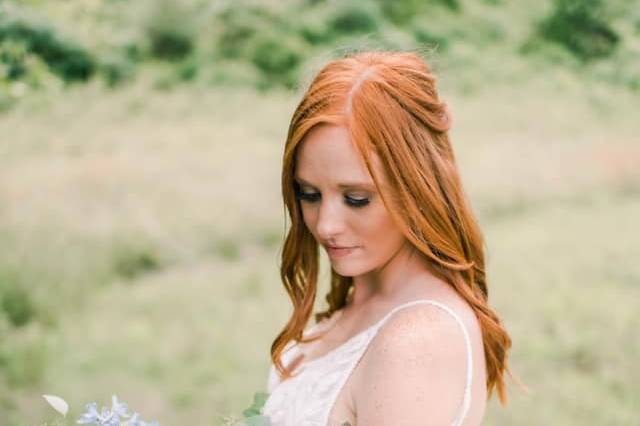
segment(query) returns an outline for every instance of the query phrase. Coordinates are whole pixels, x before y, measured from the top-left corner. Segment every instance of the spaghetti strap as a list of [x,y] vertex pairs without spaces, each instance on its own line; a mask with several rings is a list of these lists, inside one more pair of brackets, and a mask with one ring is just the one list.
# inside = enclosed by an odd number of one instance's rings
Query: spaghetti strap
[[437,301],[426,299],[421,299],[408,302],[398,306],[393,309],[380,320],[376,327],[376,331],[396,312],[404,308],[420,304],[427,304],[435,306],[441,309],[453,317],[462,330],[465,342],[466,350],[466,360],[467,366],[465,387],[460,411],[456,419],[452,422],[452,426],[458,426],[462,425],[464,419],[469,411],[471,402],[471,390],[473,370],[472,349],[469,334],[464,324],[459,316],[449,307]]

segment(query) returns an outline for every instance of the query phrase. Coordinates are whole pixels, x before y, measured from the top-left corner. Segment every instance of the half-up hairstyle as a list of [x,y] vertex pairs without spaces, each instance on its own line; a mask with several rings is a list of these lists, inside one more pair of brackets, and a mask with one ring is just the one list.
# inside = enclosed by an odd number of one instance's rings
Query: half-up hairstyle
[[[428,66],[417,54],[411,52],[367,51],[337,59],[324,66],[314,78],[294,113],[289,128],[283,156],[282,183],[283,198],[291,223],[284,242],[281,261],[281,279],[294,307],[292,315],[271,346],[271,358],[282,378],[289,378],[293,373],[282,364],[281,355],[291,341],[307,343],[320,337],[304,338],[303,332],[312,313],[316,296],[319,265],[319,245],[304,223],[294,181],[296,152],[305,136],[314,126],[325,124],[345,126],[362,157],[386,207],[410,244],[427,259],[432,273],[449,284],[473,308],[481,327],[486,363],[488,396],[495,388],[501,402],[506,403],[504,373],[508,372],[507,355],[512,341],[497,315],[488,305],[488,291],[485,271],[484,240],[462,186],[448,134],[451,122],[444,102],[439,99],[435,86],[435,78]],[[326,297],[328,308],[314,315],[318,323],[346,305],[353,278],[340,276],[332,270],[330,290]],[[388,181],[388,191],[382,191],[381,180],[372,167],[372,152],[379,157]]]

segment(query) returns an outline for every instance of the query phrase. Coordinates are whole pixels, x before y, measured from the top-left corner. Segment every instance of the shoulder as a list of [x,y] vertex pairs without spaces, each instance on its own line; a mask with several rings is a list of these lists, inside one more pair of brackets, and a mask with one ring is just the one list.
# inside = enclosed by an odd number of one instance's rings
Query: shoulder
[[[459,361],[464,362],[466,358],[466,339],[470,334],[469,330],[473,328],[475,316],[470,309],[466,310],[463,306],[434,301],[427,303],[417,303],[402,307],[392,314],[381,326],[370,345],[371,359],[392,363],[395,358],[406,361],[411,358],[422,359],[429,357],[443,357],[442,361],[454,364]],[[432,362],[422,367],[430,368]]]
[[368,425],[399,424],[450,424],[460,411],[466,384],[468,363],[467,338],[469,326],[475,317],[470,307],[459,303],[446,304],[435,301],[432,303],[418,303],[403,307],[395,312],[383,323],[367,349],[362,378],[355,399],[359,419],[364,418],[363,423]]
[[386,347],[389,350],[400,351],[409,348],[414,348],[413,353],[417,350],[424,350],[428,352],[441,351],[449,349],[462,349],[465,354],[467,337],[471,341],[480,331],[477,319],[473,311],[466,302],[454,299],[444,301],[425,299],[401,305],[396,311],[391,314],[381,326],[371,344],[373,352]]

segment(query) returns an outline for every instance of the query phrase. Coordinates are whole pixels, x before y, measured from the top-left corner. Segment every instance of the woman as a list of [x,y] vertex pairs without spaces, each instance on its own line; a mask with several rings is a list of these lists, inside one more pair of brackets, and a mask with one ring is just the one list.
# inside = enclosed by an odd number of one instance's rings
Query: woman
[[[434,76],[418,55],[407,52],[363,52],[328,63],[315,77],[292,117],[284,152],[282,179],[283,196],[292,222],[282,250],[281,278],[294,306],[292,317],[272,344],[268,399],[262,411],[277,426],[477,425],[481,423],[487,399],[495,388],[502,403],[506,402],[504,378],[511,341],[495,312],[488,306],[482,235],[462,188],[448,134],[451,121],[444,103],[437,96]],[[327,310],[314,315],[318,323],[305,331],[316,298],[320,244],[329,255],[332,277]]]

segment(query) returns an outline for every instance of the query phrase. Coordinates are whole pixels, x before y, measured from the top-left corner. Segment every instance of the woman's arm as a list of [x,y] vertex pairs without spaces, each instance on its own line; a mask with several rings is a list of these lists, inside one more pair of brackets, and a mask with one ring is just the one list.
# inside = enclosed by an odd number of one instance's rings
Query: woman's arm
[[462,409],[467,367],[465,340],[462,330],[451,315],[434,306],[421,305],[402,310],[393,315],[384,325],[370,344],[363,369],[362,378],[357,385],[354,398],[358,425],[375,426],[450,426]]

